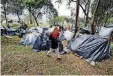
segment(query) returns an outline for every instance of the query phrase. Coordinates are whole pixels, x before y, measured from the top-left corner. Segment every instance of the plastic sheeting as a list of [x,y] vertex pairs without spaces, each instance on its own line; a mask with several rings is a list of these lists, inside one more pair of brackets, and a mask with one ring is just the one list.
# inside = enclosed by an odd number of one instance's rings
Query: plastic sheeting
[[27,31],[32,33],[34,30],[40,33],[44,32],[43,31],[43,28],[37,27],[32,27],[28,29],[29,30]]
[[[37,38],[33,46],[32,50],[35,52],[45,51],[49,51],[52,46],[51,45],[52,43],[48,36],[45,34],[48,32],[43,32],[42,35]],[[63,51],[63,45],[60,40],[59,38],[61,38],[60,36],[57,41],[58,41],[58,47],[57,47],[59,50],[60,54],[66,53]]]
[[70,32],[72,31],[67,30],[63,33],[65,34],[63,34],[67,41],[68,39],[68,41],[71,40],[74,34],[75,33]]
[[51,43],[48,37],[44,31],[42,34],[42,35],[37,38],[33,46],[32,50],[36,52],[41,52],[39,51],[44,50],[45,51],[50,49],[50,45]]
[[113,31],[113,27],[109,28],[103,27],[102,26],[100,32],[99,30],[99,35],[103,37],[108,38],[110,35],[111,31]]
[[106,59],[110,57],[110,49],[108,43],[109,42],[105,39],[104,39],[101,37],[94,35],[82,35],[77,37],[76,37],[69,42],[67,48],[71,50],[75,53],[77,53],[80,57],[81,55],[84,59],[88,59],[90,61],[99,61],[103,59]]
[[39,33],[43,33],[43,28],[37,27],[36,26],[36,30],[37,28]]
[[19,44],[26,45],[34,45],[35,42],[37,38],[40,34],[35,32],[28,34],[22,38],[20,42],[19,43]]
[[34,29],[37,29],[34,27],[30,27],[32,28],[29,28],[27,32],[28,32],[32,33]]

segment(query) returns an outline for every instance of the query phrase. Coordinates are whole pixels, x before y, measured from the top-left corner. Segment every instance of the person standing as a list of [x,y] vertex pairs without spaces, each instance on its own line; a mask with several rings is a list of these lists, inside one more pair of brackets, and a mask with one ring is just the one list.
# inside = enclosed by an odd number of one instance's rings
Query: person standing
[[50,49],[47,53],[47,55],[48,57],[50,53],[54,51],[55,51],[56,55],[57,55],[57,59],[60,60],[61,58],[60,59],[60,54],[58,46],[58,41],[59,31],[59,27],[57,26],[56,25],[53,31],[49,36],[49,38],[51,41],[51,45]]

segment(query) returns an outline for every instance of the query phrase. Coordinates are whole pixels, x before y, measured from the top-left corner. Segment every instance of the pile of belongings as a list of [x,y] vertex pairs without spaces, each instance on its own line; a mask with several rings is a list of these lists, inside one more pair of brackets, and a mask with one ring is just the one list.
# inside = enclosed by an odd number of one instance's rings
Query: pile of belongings
[[7,34],[10,35],[15,35],[17,31],[16,29],[10,28],[11,29],[7,29]]
[[6,35],[15,35],[17,31],[16,29],[6,27],[0,26],[1,34],[1,35],[5,34]]

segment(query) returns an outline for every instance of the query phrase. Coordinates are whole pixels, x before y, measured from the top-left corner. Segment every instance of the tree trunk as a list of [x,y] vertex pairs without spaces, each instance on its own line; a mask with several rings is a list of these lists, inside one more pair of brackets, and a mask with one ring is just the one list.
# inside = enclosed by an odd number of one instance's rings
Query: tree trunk
[[34,18],[37,25],[38,27],[39,25],[36,18]]
[[74,36],[75,36],[78,30],[78,26],[77,28],[78,23],[79,11],[79,0],[77,0],[76,5],[76,11],[75,24],[75,29]]
[[7,21],[6,11],[5,13],[4,16],[5,14],[6,25],[8,25],[8,19]]
[[18,15],[19,24],[21,21],[20,17],[17,11],[17,17]]
[[4,9],[4,13],[6,22],[6,25],[8,25],[7,17],[5,5],[3,5]]
[[91,0],[88,0],[88,5],[86,5],[86,10],[87,10],[86,14],[87,14],[85,22],[85,25],[86,27],[89,21],[88,19],[90,6]]
[[37,25],[38,27],[39,25],[37,21],[37,19],[31,11],[30,12],[34,18]]
[[97,26],[94,25],[96,17],[96,15],[100,2],[100,0],[98,0],[98,5],[97,3],[96,9],[94,13],[94,15],[91,26],[91,34],[93,34],[94,36],[95,32],[95,27]]
[[29,11],[30,19],[30,24],[32,24],[32,16],[30,12]]

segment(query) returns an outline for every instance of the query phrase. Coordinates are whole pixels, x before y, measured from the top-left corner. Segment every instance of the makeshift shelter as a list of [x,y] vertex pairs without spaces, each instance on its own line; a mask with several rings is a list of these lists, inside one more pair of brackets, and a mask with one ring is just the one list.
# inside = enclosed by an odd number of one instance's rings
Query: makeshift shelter
[[85,59],[86,59],[86,61],[90,62],[94,61],[92,62],[101,61],[103,59],[109,59],[110,57],[110,45],[108,39],[110,37],[112,30],[113,32],[113,27],[108,28],[102,27],[101,28],[99,32],[99,35],[87,35],[83,34],[85,35],[81,34],[82,35],[76,35],[73,39],[68,42],[67,48],[71,50],[72,52]]
[[105,39],[99,36],[93,35],[80,35],[82,36],[78,36],[71,40],[68,45],[68,49],[69,49],[80,56],[81,56],[85,59],[87,59],[91,62],[92,61],[99,61],[103,59],[107,59],[110,58],[110,47],[109,49],[110,46],[108,44],[108,40]]
[[[44,31],[43,32],[36,40],[33,46],[32,50],[35,52],[45,51],[49,51],[51,46],[52,41],[49,39],[49,36],[47,36],[47,33],[50,33],[51,29]],[[60,33],[59,37],[58,38],[58,47],[60,54],[64,54],[65,52],[63,50],[63,44],[60,42],[64,39],[62,39],[63,35],[62,34],[64,33]],[[55,46],[55,45],[54,44],[54,46]]]
[[50,45],[51,43],[48,36],[47,36],[46,32],[42,31],[44,32],[38,37],[37,38],[33,46],[32,50],[36,52],[40,52],[41,50],[45,50],[45,51],[50,49]]
[[35,42],[37,38],[37,36],[38,38],[40,34],[35,31],[33,31],[33,32],[28,34],[23,37],[19,43],[19,44],[27,46],[28,45],[34,45]]

